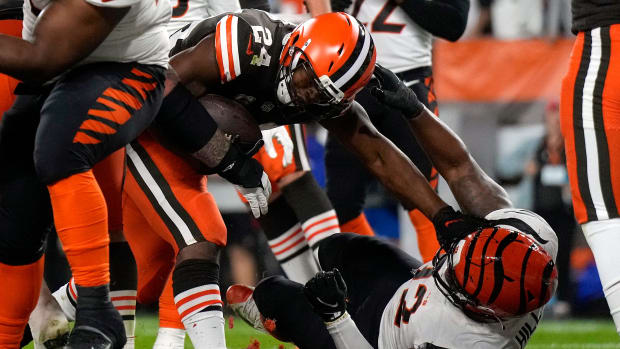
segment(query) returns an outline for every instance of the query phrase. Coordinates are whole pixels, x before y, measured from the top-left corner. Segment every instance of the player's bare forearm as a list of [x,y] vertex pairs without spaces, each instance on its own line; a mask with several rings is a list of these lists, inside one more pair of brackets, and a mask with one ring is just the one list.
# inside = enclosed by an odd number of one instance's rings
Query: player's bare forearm
[[217,129],[212,137],[204,147],[192,154],[192,158],[193,157],[198,160],[205,165],[211,168],[215,167],[220,163],[227,153],[230,148],[231,143],[229,138],[225,135],[223,131]]
[[7,74],[21,80],[43,82],[48,80],[60,74],[86,57],[97,48],[123,17],[130,8],[106,8],[93,6],[82,0],[54,0],[38,18],[34,32],[34,37],[31,43],[23,40],[2,35],[0,39],[0,72]]
[[317,16],[321,14],[332,12],[330,0],[305,0],[306,5],[308,8],[308,10],[312,16]]
[[170,66],[176,71],[181,82],[191,91],[193,95],[197,97],[209,92],[209,90],[220,85],[219,69],[216,58],[215,47],[215,36],[212,34],[206,37],[195,46],[180,52],[171,58],[170,62]]
[[431,217],[441,208],[447,205],[437,195],[432,189],[425,178],[410,160],[386,138],[378,132],[370,122],[363,108],[355,103],[347,114],[335,119],[325,121],[321,123],[361,159],[363,163],[390,191],[396,195],[406,209],[419,208],[426,216]]
[[493,210],[511,206],[507,193],[482,170],[467,150],[465,145],[458,136],[433,114],[426,107],[420,115],[410,120],[410,125],[416,138],[434,165],[450,186],[451,190],[462,209],[467,212],[482,217]]

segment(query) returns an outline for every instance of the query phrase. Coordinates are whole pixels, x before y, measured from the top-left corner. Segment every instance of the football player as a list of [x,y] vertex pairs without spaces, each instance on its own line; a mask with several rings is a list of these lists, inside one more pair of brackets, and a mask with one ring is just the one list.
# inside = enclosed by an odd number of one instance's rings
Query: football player
[[[422,102],[438,116],[438,105],[433,83],[432,66],[432,49],[433,35],[451,41],[456,41],[462,34],[466,27],[469,4],[469,0],[410,1],[395,0],[332,0],[332,7],[336,11],[347,11],[367,26],[377,46],[377,62],[396,73],[419,97]],[[373,179],[354,156],[347,151],[332,135],[327,138],[325,157],[327,193],[335,208],[343,230],[372,236],[373,232],[362,211],[367,191]],[[432,165],[398,112],[380,103],[370,95],[369,89],[363,89],[356,98],[368,113],[373,125],[409,157],[436,189],[438,181],[437,171]],[[438,248],[432,223],[418,210],[413,210],[408,213],[415,230],[422,261],[430,261]]]
[[89,1],[77,0],[47,1],[28,1],[24,4],[23,39],[0,35],[0,71],[25,82],[17,91],[19,95],[12,107],[3,117],[0,133],[0,155],[3,166],[2,177],[2,247],[0,272],[4,281],[13,285],[11,290],[4,288],[0,299],[7,300],[0,309],[0,344],[13,348],[19,344],[26,321],[35,304],[41,286],[43,242],[50,216],[48,191],[54,211],[53,219],[72,269],[80,295],[76,325],[70,339],[69,347],[94,346],[122,347],[126,340],[121,318],[109,300],[108,239],[106,204],[91,169],[94,164],[121,147],[140,133],[154,117],[163,97],[168,41],[164,25],[170,13],[169,1]]
[[572,32],[577,35],[570,58],[568,70],[562,81],[560,115],[566,155],[566,162],[575,216],[594,255],[603,290],[618,333],[620,334],[620,273],[618,268],[620,257],[616,252],[620,246],[618,231],[620,227],[620,159],[616,153],[620,148],[618,91],[616,84],[618,64],[620,60],[617,50],[619,37],[616,32],[620,27],[620,3],[613,1],[572,0]]
[[[273,19],[263,11],[247,10],[237,14],[228,14],[209,19],[198,25],[191,35],[177,45],[173,52],[180,52],[171,61],[174,68],[178,70],[182,81],[198,96],[212,91],[234,98],[244,104],[259,123],[267,125],[296,123],[312,120],[318,120],[336,133],[359,154],[367,165],[393,190],[400,196],[407,207],[420,207],[431,216],[445,205],[434,193],[428,185],[413,185],[425,181],[408,160],[367,123],[363,109],[351,101],[356,92],[364,86],[372,73],[375,53],[371,38],[354,18],[343,13],[320,16],[297,27]],[[274,219],[287,222],[294,211],[289,208],[280,211],[272,204],[269,213],[279,212]],[[280,242],[290,244],[294,248],[303,238],[294,238],[291,230],[286,236],[280,237]],[[282,200],[282,205],[318,204],[301,200],[290,202]],[[425,200],[417,202],[419,190],[429,192]],[[317,235],[330,226],[320,227],[318,221],[313,235]],[[317,77],[315,69],[320,69],[321,80]],[[410,173],[404,177],[395,177],[400,173]],[[169,307],[174,301],[166,301]]]
[[431,262],[423,264],[395,247],[371,237],[348,234],[333,235],[319,243],[319,260],[322,268],[329,271],[319,273],[304,286],[279,277],[271,277],[260,282],[255,289],[239,285],[232,286],[227,293],[227,299],[233,309],[256,328],[269,332],[281,339],[294,342],[299,348],[404,348],[524,348],[539,323],[545,303],[553,296],[557,282],[557,270],[554,262],[557,252],[557,237],[549,225],[539,216],[529,211],[511,208],[504,191],[481,171],[469,154],[460,139],[438,120],[394,74],[379,66],[375,73],[382,82],[382,88],[373,90],[381,101],[401,111],[407,118],[418,140],[442,175],[450,181],[459,173],[458,186],[451,187],[461,208],[485,218],[446,235],[444,227],[451,222],[438,218],[445,214],[452,215],[453,209],[445,206],[433,219],[443,251],[439,250]]

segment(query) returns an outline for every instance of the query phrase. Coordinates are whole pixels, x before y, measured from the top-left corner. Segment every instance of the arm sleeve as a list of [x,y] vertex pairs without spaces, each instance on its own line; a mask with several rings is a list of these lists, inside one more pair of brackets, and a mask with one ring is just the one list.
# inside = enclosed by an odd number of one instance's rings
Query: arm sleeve
[[142,0],[83,0],[90,4],[94,6],[103,7],[112,7],[116,8],[129,7],[135,4],[137,4]]
[[345,314],[334,322],[326,323],[326,327],[334,342],[337,349],[374,349],[367,341],[356,326],[355,322],[351,318],[349,314],[345,312]]
[[469,0],[405,0],[400,6],[415,23],[435,36],[443,38],[452,41],[458,40],[464,32],[466,26],[469,9]]
[[219,68],[221,82],[225,83],[235,79],[243,73],[249,64],[248,54],[246,54],[246,47],[252,50],[255,45],[254,41],[259,41],[252,34],[252,27],[244,20],[233,14],[229,14],[220,19],[216,26],[215,37],[216,60]]

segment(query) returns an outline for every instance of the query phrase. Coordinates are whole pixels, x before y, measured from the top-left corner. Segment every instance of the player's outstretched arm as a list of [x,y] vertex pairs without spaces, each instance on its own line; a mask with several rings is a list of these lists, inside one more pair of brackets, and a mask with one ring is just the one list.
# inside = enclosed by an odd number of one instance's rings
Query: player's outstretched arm
[[84,0],[54,0],[39,17],[34,32],[34,39],[32,43],[15,37],[0,35],[0,72],[24,81],[31,81],[44,82],[60,74],[86,57],[98,47],[128,11],[129,7],[116,8],[95,6],[88,3]]
[[448,205],[440,199],[430,186],[425,178],[409,159],[373,126],[363,108],[355,102],[345,114],[337,118],[322,121],[321,124],[333,134],[360,158],[362,162],[391,192],[395,194],[407,210],[418,208],[428,217],[432,217],[443,207]]
[[382,89],[372,89],[373,94],[382,102],[396,109],[400,110],[409,122],[414,134],[434,165],[447,182],[458,203],[464,211],[479,217],[483,217],[495,210],[512,206],[507,193],[482,170],[467,150],[465,145],[460,138],[422,104],[412,90],[407,87],[390,71],[378,65],[374,73],[382,83]]

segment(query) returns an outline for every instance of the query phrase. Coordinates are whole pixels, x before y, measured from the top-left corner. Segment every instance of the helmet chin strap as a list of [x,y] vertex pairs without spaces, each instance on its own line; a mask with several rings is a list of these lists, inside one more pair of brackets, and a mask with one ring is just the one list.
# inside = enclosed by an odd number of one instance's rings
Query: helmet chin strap
[[277,98],[279,102],[285,105],[293,104],[292,103],[292,99],[288,90],[287,83],[286,85],[285,79],[280,79],[282,80],[279,80],[276,92]]

